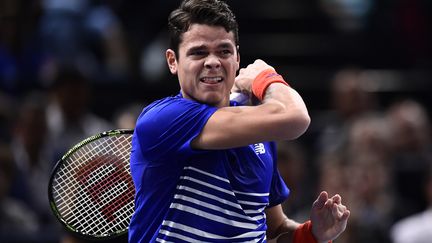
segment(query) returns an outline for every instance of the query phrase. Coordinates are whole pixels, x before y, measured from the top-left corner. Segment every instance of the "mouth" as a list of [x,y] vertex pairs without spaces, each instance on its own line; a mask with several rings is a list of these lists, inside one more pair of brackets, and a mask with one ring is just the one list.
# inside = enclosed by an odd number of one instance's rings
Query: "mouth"
[[217,84],[223,81],[224,80],[223,77],[219,76],[215,76],[217,77],[204,77],[200,78],[200,81],[207,84]]

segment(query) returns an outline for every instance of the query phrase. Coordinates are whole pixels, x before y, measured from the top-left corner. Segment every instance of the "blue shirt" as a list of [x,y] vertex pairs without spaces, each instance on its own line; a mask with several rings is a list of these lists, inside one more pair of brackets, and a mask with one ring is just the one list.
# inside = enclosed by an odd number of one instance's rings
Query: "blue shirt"
[[222,150],[196,150],[191,148],[190,143],[200,133],[207,121],[217,108],[182,98],[180,94],[174,97],[169,97],[155,102],[146,107],[138,119],[132,141],[131,162],[131,171],[136,190],[135,203],[135,211],[130,223],[129,232],[129,242],[243,242],[247,241],[266,242],[266,222],[264,209],[279,204],[285,200],[290,192],[278,173],[276,163],[276,150],[274,142],[265,142],[237,148]]

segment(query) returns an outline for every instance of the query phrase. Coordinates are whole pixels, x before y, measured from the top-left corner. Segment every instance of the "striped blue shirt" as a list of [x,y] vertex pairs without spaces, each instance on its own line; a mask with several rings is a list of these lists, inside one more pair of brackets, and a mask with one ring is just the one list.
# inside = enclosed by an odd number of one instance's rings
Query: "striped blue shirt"
[[131,172],[136,187],[135,210],[129,229],[129,242],[265,242],[267,225],[264,210],[269,207],[279,204],[288,197],[289,191],[278,173],[276,165],[276,151],[275,144],[271,142],[258,143],[243,147],[224,150],[193,150],[189,144],[200,132],[211,115],[215,112],[216,108],[185,99],[179,95],[157,101],[148,106],[139,117],[132,141],[131,164]]

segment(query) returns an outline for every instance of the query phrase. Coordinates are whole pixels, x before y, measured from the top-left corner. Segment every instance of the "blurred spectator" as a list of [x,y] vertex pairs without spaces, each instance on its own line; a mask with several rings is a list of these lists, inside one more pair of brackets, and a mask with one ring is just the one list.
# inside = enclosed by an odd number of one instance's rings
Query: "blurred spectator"
[[35,213],[24,204],[15,198],[11,197],[10,194],[11,187],[14,180],[15,174],[14,164],[11,150],[8,145],[0,144],[0,242],[16,242],[15,239],[22,236],[22,234],[35,234],[39,228],[39,224]]
[[327,190],[329,193],[336,192],[340,193],[345,199],[346,205],[352,208],[352,212],[347,230],[338,242],[354,243],[358,242],[379,243],[389,242],[389,240],[387,232],[392,222],[394,203],[394,194],[392,183],[391,171],[389,169],[389,130],[385,123],[386,121],[384,115],[371,113],[358,117],[350,122],[350,126],[347,128],[345,145],[334,151],[325,151],[321,154],[318,162],[319,164],[320,180],[318,186],[318,190]]
[[349,193],[347,202],[354,210],[355,214],[350,223],[351,231],[354,234],[355,242],[382,243],[389,242],[388,236],[387,232],[392,222],[392,214],[394,206],[394,197],[391,188],[391,182],[387,168],[384,161],[372,154],[358,154],[349,158],[350,162],[346,169],[348,188]]
[[48,141],[48,134],[45,111],[46,105],[43,94],[33,93],[25,97],[19,108],[15,120],[13,129],[11,146],[13,154],[13,160],[17,169],[16,180],[14,181],[12,195],[22,201],[37,214],[39,224],[44,227],[51,227],[54,221],[54,218],[50,209],[47,196],[47,189],[49,177],[54,160]]
[[149,82],[158,83],[163,82],[166,77],[166,65],[165,52],[168,47],[166,33],[162,32],[163,33],[158,34],[156,38],[152,42],[145,46],[141,53],[139,67],[140,65],[140,72],[143,79]]
[[113,129],[113,125],[109,122],[93,113],[89,107],[91,102],[92,94],[90,83],[86,77],[76,69],[66,68],[59,72],[50,90],[50,97],[47,109],[47,113],[48,131],[51,139],[50,144],[55,147],[55,155],[59,158],[70,148],[77,143],[85,138],[101,132]]
[[402,219],[394,224],[391,230],[391,236],[394,243],[403,243],[407,242],[414,243],[427,243],[431,242],[432,236],[432,170],[432,165],[430,169],[425,172],[426,176],[422,187],[424,194],[428,203],[427,207],[424,211],[414,214]]
[[421,179],[423,174],[429,167],[432,162],[431,136],[430,120],[424,106],[412,99],[396,101],[389,107],[387,112],[388,124],[391,130],[391,144],[392,164],[395,187],[397,191],[399,206],[395,214],[396,219],[418,212],[424,208],[426,203],[422,196]]
[[41,51],[38,47],[37,34],[35,30],[37,24],[39,8],[38,7],[38,1],[30,1],[2,0],[0,6],[0,89],[8,92],[12,94],[19,93],[25,88],[34,88],[37,74],[40,66],[43,61],[43,56]]
[[[75,1],[61,0],[44,0],[42,3],[42,14],[40,24],[40,33],[45,50],[52,56],[51,65],[55,69],[64,66],[79,66],[79,68],[92,77],[92,81],[102,81],[104,82],[124,80],[127,76],[129,69],[128,51],[126,47],[126,40],[121,22],[106,2],[102,1],[74,0]],[[51,75],[52,68],[47,68],[42,75],[47,76]]]
[[116,128],[123,129],[134,129],[135,127],[136,121],[141,112],[143,107],[145,107],[146,106],[139,103],[132,103],[125,106],[118,108],[118,109],[115,113],[113,118],[114,122]]
[[353,121],[349,130],[347,133],[347,142],[346,150],[350,156],[354,158],[360,155],[371,155],[379,159],[381,164],[388,166],[388,162],[390,154],[390,147],[391,131],[383,114],[377,112],[373,113],[372,112],[359,117]]
[[282,203],[282,207],[285,213],[293,215],[293,219],[301,222],[309,219],[310,203],[315,200],[313,191],[312,191],[314,182],[313,177],[313,171],[309,169],[309,162],[305,150],[301,144],[294,141],[282,141],[277,144],[277,163],[280,174],[290,190],[290,195],[288,199]]
[[334,152],[341,148],[346,144],[348,137],[348,131],[350,128],[351,124],[356,118],[368,113],[376,111],[378,105],[375,93],[372,93],[366,89],[366,85],[369,81],[366,75],[363,75],[363,70],[354,68],[346,68],[337,71],[330,83],[330,101],[331,110],[324,115],[326,116],[318,117],[316,122],[313,122],[314,130],[318,132],[318,153],[325,152]]
[[[345,154],[340,152],[336,153],[337,152],[328,153],[324,153],[319,155],[317,159],[318,181],[316,184],[316,191],[320,191],[324,190],[331,194],[336,193],[341,195],[344,199],[344,203],[347,207],[351,208],[350,202],[350,198],[346,198],[350,196],[349,191],[348,184],[346,181],[349,177],[346,172],[346,165]],[[350,221],[344,233],[340,235],[338,239],[338,243],[356,243],[354,237],[355,235],[351,232],[356,228],[352,226],[352,220],[350,215]]]

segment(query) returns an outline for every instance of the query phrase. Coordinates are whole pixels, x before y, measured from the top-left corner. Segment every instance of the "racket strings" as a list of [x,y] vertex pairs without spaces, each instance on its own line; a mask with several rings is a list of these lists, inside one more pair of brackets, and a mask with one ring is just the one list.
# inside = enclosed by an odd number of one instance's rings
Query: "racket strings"
[[103,137],[86,144],[75,151],[64,161],[63,165],[59,170],[53,182],[53,196],[59,212],[64,220],[71,226],[84,234],[102,236],[127,229],[134,207],[133,203],[134,191],[133,183],[130,175],[129,158],[131,146],[131,134],[122,134],[120,135]]

